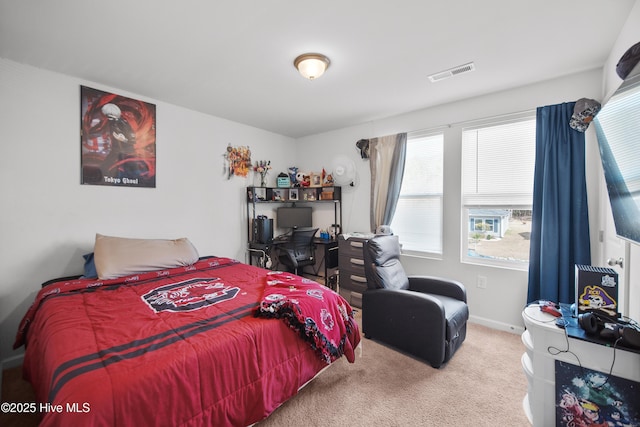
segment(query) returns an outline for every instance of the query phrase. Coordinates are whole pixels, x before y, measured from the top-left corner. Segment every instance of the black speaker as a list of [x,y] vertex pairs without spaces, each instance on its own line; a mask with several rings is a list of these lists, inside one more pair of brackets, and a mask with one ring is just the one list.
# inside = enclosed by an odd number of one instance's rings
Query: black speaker
[[265,216],[260,215],[255,219],[253,219],[253,231],[252,242],[256,243],[267,244],[271,243],[273,240],[273,219],[270,219]]

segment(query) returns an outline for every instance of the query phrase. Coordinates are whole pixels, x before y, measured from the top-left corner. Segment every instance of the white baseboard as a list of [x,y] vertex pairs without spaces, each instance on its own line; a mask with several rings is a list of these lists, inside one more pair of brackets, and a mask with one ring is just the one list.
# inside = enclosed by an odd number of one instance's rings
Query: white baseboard
[[525,330],[523,326],[518,326],[492,320],[476,316],[470,315],[469,320],[472,323],[478,324],[484,326],[494,329],[521,335]]

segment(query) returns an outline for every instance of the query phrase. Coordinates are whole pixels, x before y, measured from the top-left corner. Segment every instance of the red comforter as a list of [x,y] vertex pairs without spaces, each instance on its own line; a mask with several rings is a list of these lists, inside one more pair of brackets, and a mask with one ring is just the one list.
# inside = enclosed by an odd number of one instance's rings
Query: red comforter
[[288,273],[276,272],[268,272],[267,279],[267,285],[257,313],[258,316],[281,318],[317,351],[328,364],[345,354],[349,362],[355,362],[354,349],[359,341],[359,332],[357,324],[354,319],[352,309],[349,305],[340,295],[321,285],[308,279]]
[[[315,283],[300,282],[296,288],[301,294],[270,310],[274,292],[273,273],[225,258],[208,258],[191,266],[102,281],[83,279],[53,283],[42,289],[20,325],[15,346],[26,345],[24,375],[33,385],[43,417],[41,426],[85,425],[92,426],[137,425],[154,426],[249,425],[266,417],[329,363],[344,353],[351,362],[360,336],[349,305],[337,294]],[[262,318],[260,307],[268,309],[267,317],[281,317],[284,321]],[[313,322],[323,327],[303,327]]]

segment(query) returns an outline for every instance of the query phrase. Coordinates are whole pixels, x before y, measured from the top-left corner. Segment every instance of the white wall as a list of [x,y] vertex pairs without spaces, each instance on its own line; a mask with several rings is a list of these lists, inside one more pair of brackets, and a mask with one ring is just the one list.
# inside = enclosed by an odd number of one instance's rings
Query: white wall
[[[555,80],[405,114],[387,119],[304,138],[299,141],[111,88],[26,66],[0,58],[0,194],[3,208],[0,217],[0,362],[20,355],[10,349],[18,323],[35,296],[40,283],[53,277],[80,273],[82,266],[82,254],[91,250],[95,232],[124,236],[162,238],[189,237],[202,255],[213,254],[243,259],[246,237],[244,186],[254,184],[253,179],[223,178],[223,155],[226,145],[250,145],[253,160],[271,159],[274,166],[270,185],[279,171],[295,164],[307,172],[329,167],[338,154],[349,155],[357,165],[358,179],[354,188],[345,188],[343,192],[343,231],[369,231],[369,163],[360,159],[355,143],[358,139],[447,125],[445,140],[445,239],[443,260],[406,257],[404,261],[410,273],[443,275],[458,279],[467,284],[471,313],[475,321],[505,329],[522,327],[520,313],[526,299],[527,272],[463,264],[459,262],[460,221],[460,122],[534,109],[539,106],[571,101],[584,97],[601,99],[619,85],[611,69],[625,50],[640,39],[640,1],[635,6],[602,72],[594,70]],[[81,84],[154,103],[157,107],[157,189],[118,188],[80,185],[79,88]],[[595,138],[591,129],[587,132],[588,179],[592,244],[592,252],[600,252],[598,242],[600,169]],[[632,278],[640,277],[640,248],[632,247]],[[478,275],[487,276],[487,289],[480,289],[475,286]],[[455,84],[454,78],[437,84]]]
[[[505,330],[519,330],[522,326],[521,311],[526,302],[528,276],[526,271],[512,270],[460,263],[461,209],[460,191],[461,181],[461,122],[532,110],[541,106],[573,101],[583,97],[600,98],[602,75],[598,69],[554,80],[414,112],[360,126],[302,138],[298,142],[298,156],[301,164],[321,159],[329,165],[332,157],[340,153],[350,156],[356,163],[359,176],[359,185],[352,191],[346,193],[344,205],[347,209],[344,231],[369,231],[369,192],[370,178],[368,161],[361,160],[354,144],[359,139],[445,126],[444,179],[444,252],[442,260],[404,256],[403,263],[410,274],[428,274],[449,277],[462,281],[467,288],[470,311],[474,321]],[[597,187],[589,193],[589,201],[594,204],[592,216],[597,217],[598,177],[589,176],[590,185]],[[591,130],[587,135],[590,152],[588,162],[599,162],[598,155],[591,152],[595,145],[594,136]],[[487,277],[487,288],[481,289],[476,287],[478,274]],[[454,79],[436,84],[456,84]]]
[[[274,171],[285,170],[293,161],[294,141],[289,138],[107,87],[27,66],[0,58],[0,194],[2,198],[0,223],[0,361],[18,355],[11,348],[18,324],[34,297],[41,283],[51,278],[82,273],[82,254],[92,251],[95,233],[129,237],[162,238],[189,237],[201,255],[218,255],[245,260],[246,227],[244,186],[253,184],[253,179],[233,177],[230,181],[223,175],[224,161],[223,155],[228,144],[250,146],[253,160],[272,160]],[[80,84],[155,103],[157,111],[157,186],[153,189],[80,185]],[[275,172],[268,177],[274,182]]]
[[636,2],[628,17],[627,21],[619,34],[617,39],[603,68],[603,88],[602,93],[604,99],[608,99],[620,85],[622,81],[616,72],[616,65],[624,53],[632,46],[640,41],[640,0],[636,0]]

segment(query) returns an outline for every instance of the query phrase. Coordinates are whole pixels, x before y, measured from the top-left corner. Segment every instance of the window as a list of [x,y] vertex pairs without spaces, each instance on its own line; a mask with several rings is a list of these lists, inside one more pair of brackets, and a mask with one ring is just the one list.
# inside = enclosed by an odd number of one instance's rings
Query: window
[[463,210],[462,257],[463,261],[493,265],[526,268],[528,264],[531,227],[532,200],[535,159],[535,135],[536,129],[535,116],[530,113],[507,122],[493,123],[483,126],[463,129],[462,140],[462,196]]
[[638,136],[640,132],[640,78],[636,75],[634,79],[628,78],[605,105],[598,115],[595,121],[597,135],[612,214],[617,235],[632,242],[640,242],[640,167],[640,151],[638,143]]
[[476,214],[483,214],[485,211],[476,210],[476,212],[470,212],[471,222],[471,227],[469,231],[490,232],[496,232],[495,224],[494,219],[480,218],[476,217]]
[[407,139],[407,152],[402,185],[399,199],[391,226],[394,233],[398,235],[405,253],[417,252],[422,253],[442,254],[443,226],[442,216],[443,206],[443,134],[409,133]]

